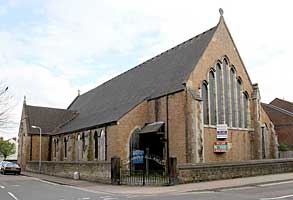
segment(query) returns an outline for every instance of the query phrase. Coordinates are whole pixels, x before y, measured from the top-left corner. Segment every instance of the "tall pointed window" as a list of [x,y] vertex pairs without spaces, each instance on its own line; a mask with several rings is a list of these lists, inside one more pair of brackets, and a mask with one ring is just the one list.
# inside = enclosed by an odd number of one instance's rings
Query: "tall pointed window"
[[242,108],[242,104],[241,89],[242,83],[240,79],[237,79],[237,102],[238,118],[238,127],[243,127],[242,119],[242,115],[243,111]]
[[81,136],[82,145],[81,154],[81,158],[85,157],[84,156],[85,146],[86,148],[85,143],[85,135],[83,132]]
[[227,60],[225,58],[223,61],[223,68],[222,66],[223,71],[223,75],[224,89],[224,97],[225,113],[225,122],[229,127],[230,125],[230,102],[229,87],[228,80],[229,72],[227,68],[228,64]]
[[205,81],[202,85],[202,92],[203,108],[203,116],[204,124],[209,124],[209,109],[208,94],[208,87],[206,82]]
[[100,160],[105,160],[106,158],[106,140],[105,131],[103,130],[101,130],[100,137],[100,154],[99,156]]
[[232,107],[230,108],[232,108],[231,112],[232,120],[232,126],[235,127],[236,127],[236,107],[235,90],[235,85],[236,77],[235,72],[233,68],[231,68],[230,73],[230,83],[231,91],[230,89],[231,95],[231,103]]
[[65,136],[64,138],[64,158],[67,158],[67,146],[68,140]]
[[249,108],[249,102],[248,95],[245,91],[243,94],[243,101],[244,107],[243,105],[244,109],[244,128],[248,128],[249,124],[249,114],[248,116]]
[[267,158],[268,148],[268,129],[266,124],[265,124],[261,127],[262,129],[262,157],[263,159]]
[[98,131],[95,131],[94,136],[94,151],[95,149],[94,153],[95,159],[98,159],[99,157],[99,136],[97,132]]
[[220,64],[217,64],[216,69],[217,88],[217,107],[218,113],[217,111],[218,118],[218,122],[219,124],[223,124],[224,122],[224,114],[223,99],[222,76],[222,70]]
[[209,76],[209,88],[210,104],[210,115],[211,125],[216,125],[216,109],[215,92],[215,79],[214,72],[212,71],[210,71]]
[[54,140],[54,156],[56,159],[57,155],[57,151],[58,143],[58,139],[56,138],[54,138],[53,142]]

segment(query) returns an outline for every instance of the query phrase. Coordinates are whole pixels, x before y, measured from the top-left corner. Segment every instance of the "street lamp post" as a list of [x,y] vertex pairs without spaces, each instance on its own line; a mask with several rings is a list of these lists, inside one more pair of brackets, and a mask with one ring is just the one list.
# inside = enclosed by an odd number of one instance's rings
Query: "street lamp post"
[[41,158],[42,160],[41,154],[42,152],[41,145],[42,147],[41,143],[42,129],[40,127],[36,126],[32,126],[32,128],[34,128],[39,129],[40,135],[40,140],[39,155],[39,173],[41,173]]

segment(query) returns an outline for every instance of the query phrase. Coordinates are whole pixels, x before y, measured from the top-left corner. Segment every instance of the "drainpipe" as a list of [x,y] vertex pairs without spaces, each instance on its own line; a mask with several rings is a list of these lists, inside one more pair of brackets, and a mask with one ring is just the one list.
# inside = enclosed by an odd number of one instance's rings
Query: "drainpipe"
[[166,133],[167,139],[167,161],[166,163],[168,168],[167,169],[168,174],[170,173],[170,169],[169,156],[170,158],[169,151],[169,110],[168,106],[169,98],[167,94],[166,99],[166,125],[167,129]]

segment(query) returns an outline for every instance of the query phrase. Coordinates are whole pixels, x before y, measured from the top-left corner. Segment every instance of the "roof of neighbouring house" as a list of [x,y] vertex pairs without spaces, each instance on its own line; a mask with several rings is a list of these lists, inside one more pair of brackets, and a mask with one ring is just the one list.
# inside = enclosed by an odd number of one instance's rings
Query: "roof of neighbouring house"
[[293,103],[282,99],[276,98],[270,103],[270,104],[288,111],[293,113]]
[[25,105],[24,104],[28,118],[28,132],[31,134],[39,134],[39,130],[31,127],[32,126],[36,126],[41,127],[42,131],[42,134],[48,134],[52,133],[54,129],[60,125],[69,121],[74,118],[76,114],[74,111],[55,108],[41,107],[37,106]]
[[277,126],[292,125],[293,127],[293,112],[289,111],[293,109],[293,104],[287,101],[275,98],[277,99],[274,100],[269,104],[262,103],[262,106],[276,127]]
[[71,104],[68,109],[73,111],[77,111],[78,115],[71,121],[60,127],[59,133],[71,132],[99,125],[118,121],[123,116],[136,106],[146,99],[150,99],[182,90],[190,74],[198,62],[212,38],[218,26],[216,26],[168,50],[125,72],[97,87],[77,97]]

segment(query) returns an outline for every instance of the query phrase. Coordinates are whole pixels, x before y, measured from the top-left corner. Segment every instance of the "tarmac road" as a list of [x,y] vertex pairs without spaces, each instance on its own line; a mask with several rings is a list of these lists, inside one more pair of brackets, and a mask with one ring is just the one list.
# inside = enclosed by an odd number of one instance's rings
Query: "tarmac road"
[[[270,200],[285,199],[283,200],[293,199],[293,180],[288,180],[279,182],[258,184],[249,186],[245,186],[234,188],[217,189],[200,191],[193,191],[193,190],[181,192],[180,191],[169,193],[162,193],[146,194],[118,192],[120,191],[118,190],[111,192],[107,191],[95,190],[96,191],[81,188],[53,183],[41,180],[36,178],[23,176],[5,175],[0,175],[0,200],[118,200],[127,199],[150,200],[160,199],[165,200],[192,200],[217,200]],[[137,187],[137,191],[141,189],[141,187]],[[116,186],[119,188],[124,189],[124,187]]]
[[[101,192],[94,193],[67,186],[56,184],[29,177],[22,176],[6,175],[0,175],[0,200],[68,200],[87,200],[96,199],[103,200],[118,199],[115,195],[109,195],[105,193]],[[124,199],[121,195],[119,199]]]

